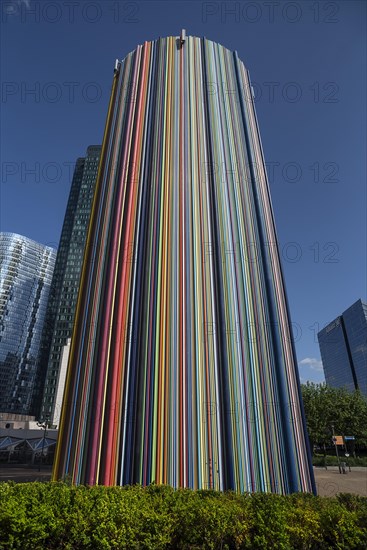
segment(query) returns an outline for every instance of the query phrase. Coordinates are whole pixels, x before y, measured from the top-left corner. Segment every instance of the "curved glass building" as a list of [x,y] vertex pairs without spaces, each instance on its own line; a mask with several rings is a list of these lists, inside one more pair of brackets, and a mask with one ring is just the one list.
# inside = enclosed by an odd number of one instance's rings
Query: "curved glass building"
[[53,479],[69,475],[75,483],[99,484],[166,483],[176,487],[228,489],[285,493],[314,490],[301,396],[266,173],[248,73],[236,53],[206,39],[184,36],[163,38],[142,44],[116,65],[79,294]]
[[0,412],[7,412],[17,414],[33,415],[42,396],[42,384],[40,378],[40,349],[47,305],[57,250],[13,233],[0,233]]

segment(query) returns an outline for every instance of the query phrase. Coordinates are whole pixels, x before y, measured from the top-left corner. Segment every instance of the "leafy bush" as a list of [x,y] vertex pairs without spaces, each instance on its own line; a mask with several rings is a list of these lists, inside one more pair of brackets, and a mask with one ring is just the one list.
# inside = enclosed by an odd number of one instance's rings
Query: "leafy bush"
[[[326,457],[323,455],[317,455],[317,454],[312,457],[312,462],[314,466],[325,466],[325,459],[327,466],[338,466],[338,461],[336,455],[327,455]],[[357,458],[352,457],[346,458],[342,452],[339,458],[341,462],[346,462],[352,467],[356,466],[361,467],[367,467],[367,457],[355,457]]]
[[299,493],[287,496],[261,493],[239,495],[231,492],[176,490],[166,486],[154,485],[144,488],[139,486],[123,487],[77,487],[57,482],[17,484],[10,482],[0,484],[0,549],[42,550],[47,549],[182,549],[301,549],[320,550],[332,548],[345,549],[358,549],[367,548],[367,498],[342,493],[335,498],[316,497],[312,495]]

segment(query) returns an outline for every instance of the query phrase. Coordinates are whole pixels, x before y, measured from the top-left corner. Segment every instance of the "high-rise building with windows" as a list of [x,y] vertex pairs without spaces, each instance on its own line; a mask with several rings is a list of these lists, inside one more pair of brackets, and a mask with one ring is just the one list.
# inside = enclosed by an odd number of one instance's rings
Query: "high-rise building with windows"
[[44,333],[42,354],[44,391],[40,401],[40,408],[39,415],[43,420],[47,418],[53,425],[58,425],[61,407],[60,398],[63,394],[64,376],[60,376],[60,371],[65,348],[72,333],[86,239],[101,150],[100,146],[88,146],[86,157],[77,160],[74,172],[62,230],[56,261]]
[[84,262],[73,334],[53,478],[71,477],[74,483],[101,484],[166,483],[176,487],[231,489],[239,491],[271,491],[279,493],[314,490],[312,466],[308,446],[300,388],[265,166],[248,73],[237,54],[207,39],[182,35],[143,43],[116,65]]
[[4,412],[24,415],[34,415],[39,400],[40,384],[39,378],[41,337],[45,320],[47,305],[56,255],[56,250],[36,242],[26,237],[12,233],[0,233],[0,412]]
[[367,304],[359,299],[350,307],[318,333],[318,337],[325,378],[327,384],[334,387],[345,387],[351,391],[358,389],[367,397]]

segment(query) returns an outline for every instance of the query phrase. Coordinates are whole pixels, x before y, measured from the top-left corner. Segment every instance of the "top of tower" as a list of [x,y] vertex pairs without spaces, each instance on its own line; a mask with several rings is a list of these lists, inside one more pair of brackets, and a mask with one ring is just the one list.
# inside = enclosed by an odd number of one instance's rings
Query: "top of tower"
[[211,47],[215,46],[220,48],[236,56],[243,65],[245,63],[240,59],[236,50],[232,50],[220,43],[209,39],[205,36],[201,37],[187,35],[186,29],[181,29],[179,35],[172,35],[164,37],[158,37],[158,38],[145,41],[143,44],[137,45],[137,48],[128,52],[125,56],[120,59],[115,59],[114,70],[114,74],[117,75],[120,70],[122,65],[127,58],[127,57],[136,52],[138,48],[142,48],[148,44],[157,44],[162,41],[163,42],[167,40],[173,40],[176,42],[177,50],[181,50],[184,44],[186,48],[189,47],[189,43],[193,43],[198,40],[208,44]]

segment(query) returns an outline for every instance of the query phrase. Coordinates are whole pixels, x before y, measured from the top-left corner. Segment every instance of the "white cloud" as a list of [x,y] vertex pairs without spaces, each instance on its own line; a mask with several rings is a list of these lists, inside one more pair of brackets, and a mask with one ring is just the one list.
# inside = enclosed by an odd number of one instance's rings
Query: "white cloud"
[[308,357],[303,359],[299,362],[299,366],[303,366],[302,367],[306,366],[316,371],[321,372],[323,371],[322,361],[318,359],[314,358],[308,358]]

